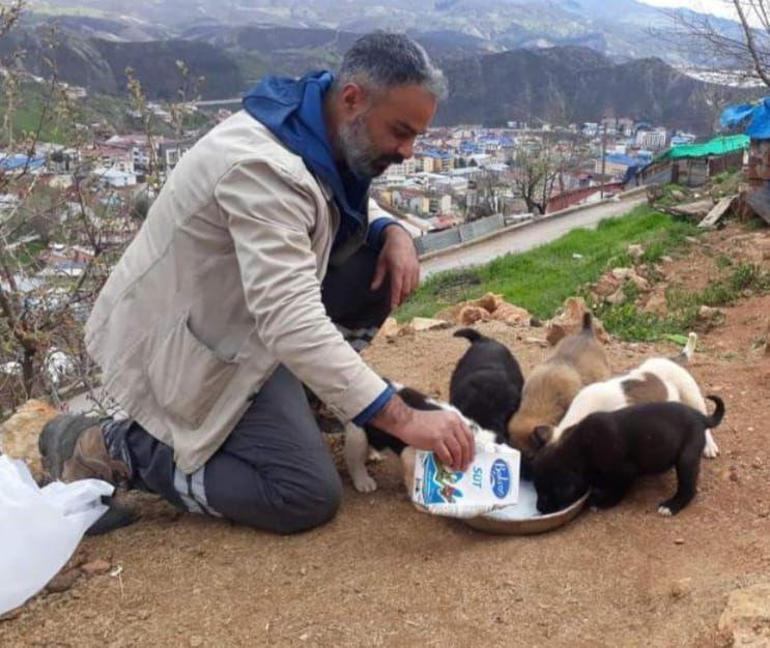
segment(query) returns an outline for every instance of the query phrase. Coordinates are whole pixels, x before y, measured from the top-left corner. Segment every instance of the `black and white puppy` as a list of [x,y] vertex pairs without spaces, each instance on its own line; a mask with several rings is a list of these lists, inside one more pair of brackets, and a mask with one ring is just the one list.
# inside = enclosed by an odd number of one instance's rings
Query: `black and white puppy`
[[675,402],[646,403],[609,412],[595,412],[567,430],[559,440],[545,447],[536,455],[533,466],[538,510],[545,515],[563,509],[578,499],[590,488],[592,505],[609,507],[619,503],[638,476],[662,473],[676,467],[678,487],[674,496],[659,505],[658,512],[666,516],[675,515],[691,502],[696,492],[701,454],[706,443],[706,430],[717,426],[725,414],[724,402],[717,396],[707,396],[717,405],[713,415],[707,416],[688,406]]
[[471,328],[464,328],[455,332],[453,336],[467,339],[471,344],[456,365],[450,380],[450,403],[466,416],[475,421],[482,427],[498,435],[498,441],[502,443],[507,437],[507,427],[510,419],[520,406],[524,378],[518,363],[508,348],[496,340],[488,337]]
[[[371,492],[377,489],[377,483],[368,473],[366,462],[372,449],[378,451],[391,450],[401,458],[405,483],[409,491],[414,471],[414,449],[409,447],[396,437],[372,425],[367,425],[362,428],[349,421],[345,428],[344,459],[355,489],[360,492]],[[481,429],[476,423],[466,418],[452,405],[431,399],[417,390],[392,383],[401,399],[409,406],[415,409],[424,411],[433,410],[451,410],[462,416],[473,432],[477,441],[494,441],[496,436],[491,432]]]

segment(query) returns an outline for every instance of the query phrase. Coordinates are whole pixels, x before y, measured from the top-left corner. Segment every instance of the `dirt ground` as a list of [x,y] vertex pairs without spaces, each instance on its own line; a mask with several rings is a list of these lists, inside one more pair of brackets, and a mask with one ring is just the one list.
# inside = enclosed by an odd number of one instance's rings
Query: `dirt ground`
[[[356,494],[345,474],[345,501],[337,518],[325,527],[295,537],[277,537],[206,518],[182,514],[151,497],[142,496],[143,519],[136,524],[105,537],[85,540],[82,551],[89,560],[104,559],[123,572],[80,578],[68,592],[38,596],[13,619],[0,623],[0,646],[424,646],[671,647],[704,648],[727,645],[716,627],[730,590],[770,579],[770,428],[770,358],[759,351],[770,311],[770,296],[748,298],[734,307],[724,308],[726,323],[702,336],[692,369],[704,392],[723,395],[728,415],[715,434],[722,456],[703,462],[699,496],[682,514],[667,520],[656,513],[657,503],[673,491],[674,474],[643,480],[620,506],[603,512],[586,512],[567,527],[540,537],[498,537],[475,532],[460,522],[419,514],[404,497],[395,458],[371,468],[381,487],[371,495]],[[385,375],[445,398],[450,372],[467,345],[443,329],[376,343],[366,357]],[[548,352],[533,340],[544,338],[544,328],[513,328],[497,321],[479,328],[509,344],[526,369]],[[656,353],[672,355],[674,346],[611,342],[609,350],[614,370],[621,371]],[[703,268],[714,260],[709,248],[702,248],[666,266],[666,274],[693,285],[702,284]],[[753,249],[752,238],[735,244],[740,232],[733,229],[708,236],[717,249]]]

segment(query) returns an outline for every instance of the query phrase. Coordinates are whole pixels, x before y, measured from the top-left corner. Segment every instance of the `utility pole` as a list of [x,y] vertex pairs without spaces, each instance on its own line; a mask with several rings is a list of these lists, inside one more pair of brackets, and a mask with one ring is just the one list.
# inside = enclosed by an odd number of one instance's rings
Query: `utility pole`
[[602,125],[601,155],[601,178],[600,195],[600,199],[604,199],[605,177],[606,149],[606,121],[602,120]]

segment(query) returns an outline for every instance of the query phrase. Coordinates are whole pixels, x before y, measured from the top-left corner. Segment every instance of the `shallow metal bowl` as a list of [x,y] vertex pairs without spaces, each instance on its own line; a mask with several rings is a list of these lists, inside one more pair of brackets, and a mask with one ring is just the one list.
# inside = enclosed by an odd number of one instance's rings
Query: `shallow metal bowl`
[[566,508],[556,512],[544,515],[538,513],[534,505],[536,501],[536,495],[533,483],[521,480],[519,490],[519,504],[507,507],[479,516],[462,520],[467,524],[475,529],[490,533],[500,534],[521,535],[537,534],[553,530],[566,524],[575,518],[581,511],[585,505],[589,496],[588,492],[575,502]]

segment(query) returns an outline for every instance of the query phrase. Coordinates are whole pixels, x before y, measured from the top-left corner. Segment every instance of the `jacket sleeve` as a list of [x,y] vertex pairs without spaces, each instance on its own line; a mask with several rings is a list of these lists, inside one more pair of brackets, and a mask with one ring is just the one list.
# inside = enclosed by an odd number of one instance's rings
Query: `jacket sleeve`
[[390,226],[396,226],[400,227],[406,231],[400,223],[390,214],[379,206],[374,199],[370,198],[368,203],[369,223],[366,242],[369,247],[379,251],[383,245],[383,234],[385,229]]
[[318,396],[343,421],[354,420],[361,425],[377,413],[393,393],[392,388],[370,368],[344,339],[329,318],[322,303],[316,256],[311,247],[311,235],[319,206],[310,191],[302,187],[307,182],[287,169],[260,161],[236,162],[220,180],[215,190],[215,198],[231,233],[242,278],[245,299],[253,317],[259,337],[271,353]]

